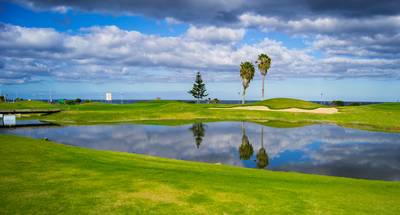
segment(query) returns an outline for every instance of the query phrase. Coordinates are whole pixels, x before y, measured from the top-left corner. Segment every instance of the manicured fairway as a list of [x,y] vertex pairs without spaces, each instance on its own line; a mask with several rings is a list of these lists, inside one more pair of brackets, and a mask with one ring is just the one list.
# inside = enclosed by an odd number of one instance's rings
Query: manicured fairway
[[[344,126],[372,130],[396,132],[400,132],[400,103],[387,103],[372,105],[337,107],[340,113],[330,114],[298,113],[228,109],[231,107],[236,107],[241,105],[207,104],[191,104],[182,102],[170,101],[151,101],[132,104],[118,104],[88,103],[76,105],[53,105],[40,102],[19,102],[12,104],[0,104],[0,110],[9,109],[62,109],[61,113],[39,116],[29,116],[32,118],[37,118],[63,124],[92,124],[107,123],[130,122],[152,123],[158,121],[159,124],[165,122],[167,125],[172,119],[175,123],[193,121],[251,121],[255,122],[278,121],[282,121],[300,123],[334,123]],[[272,109],[298,108],[305,109],[313,109],[325,106],[309,102],[295,99],[277,98],[250,104],[248,105],[265,105]]]
[[291,173],[284,173],[209,164],[172,160],[140,155],[92,150],[66,146],[47,141],[12,136],[0,135],[0,214],[116,214],[120,213],[133,214],[302,214],[400,214],[400,182],[371,181]]

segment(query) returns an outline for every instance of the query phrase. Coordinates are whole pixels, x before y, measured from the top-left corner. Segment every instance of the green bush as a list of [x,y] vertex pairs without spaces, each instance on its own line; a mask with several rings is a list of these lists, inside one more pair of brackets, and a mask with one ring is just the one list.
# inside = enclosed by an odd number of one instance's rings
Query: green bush
[[213,99],[209,102],[212,104],[219,104],[220,102],[220,100],[216,98]]
[[70,105],[75,105],[75,100],[65,100],[65,104]]
[[331,105],[336,106],[344,106],[344,102],[340,100],[335,100],[331,102]]

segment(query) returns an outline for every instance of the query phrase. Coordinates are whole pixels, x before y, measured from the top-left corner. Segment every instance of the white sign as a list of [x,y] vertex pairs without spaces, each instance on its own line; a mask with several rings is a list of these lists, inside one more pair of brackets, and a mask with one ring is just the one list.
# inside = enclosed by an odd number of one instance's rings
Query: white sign
[[3,118],[3,124],[8,126],[15,125],[16,125],[16,116],[14,115],[4,115]]
[[112,101],[112,94],[113,93],[110,92],[106,93],[106,101]]

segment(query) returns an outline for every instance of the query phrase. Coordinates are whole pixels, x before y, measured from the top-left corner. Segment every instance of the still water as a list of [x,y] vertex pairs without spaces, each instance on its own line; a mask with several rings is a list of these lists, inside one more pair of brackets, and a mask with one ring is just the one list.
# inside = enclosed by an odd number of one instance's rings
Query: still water
[[163,126],[132,124],[47,127],[1,128],[0,133],[6,133],[22,135],[37,138],[45,138],[65,144],[89,148],[144,154],[177,159],[226,164],[251,168],[264,168],[279,171],[289,171],[357,178],[388,180],[400,180],[400,134],[394,133],[374,132],[345,128],[334,125],[315,125],[293,128],[275,128],[252,123],[230,122],[216,122],[214,123],[197,123],[180,126]]

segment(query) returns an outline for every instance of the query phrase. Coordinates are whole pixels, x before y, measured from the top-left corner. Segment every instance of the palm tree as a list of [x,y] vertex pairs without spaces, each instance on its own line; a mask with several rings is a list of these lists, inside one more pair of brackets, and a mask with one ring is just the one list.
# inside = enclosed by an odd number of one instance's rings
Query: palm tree
[[257,167],[259,168],[263,168],[267,167],[269,163],[269,159],[265,149],[263,145],[263,133],[264,135],[263,125],[261,128],[261,147],[258,152],[256,156],[257,160]]
[[271,59],[268,55],[264,54],[260,54],[258,57],[258,60],[255,62],[258,63],[258,67],[262,76],[262,99],[264,99],[264,87],[265,77],[269,68],[270,68],[272,60]]
[[243,90],[242,97],[242,104],[246,103],[245,102],[245,94],[251,80],[253,79],[255,71],[253,64],[251,62],[245,61],[247,62],[242,62],[240,66],[240,75],[242,79]]
[[239,148],[239,156],[241,160],[249,160],[253,154],[253,148],[249,141],[249,140],[245,132],[244,123],[243,121],[242,124],[242,143]]

